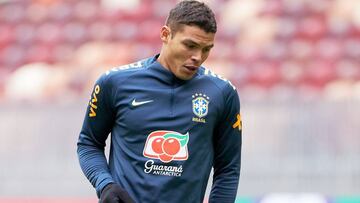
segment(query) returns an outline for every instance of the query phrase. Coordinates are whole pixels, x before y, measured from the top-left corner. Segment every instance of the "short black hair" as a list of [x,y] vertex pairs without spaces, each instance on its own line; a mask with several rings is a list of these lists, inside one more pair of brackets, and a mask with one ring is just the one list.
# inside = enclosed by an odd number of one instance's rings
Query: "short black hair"
[[187,0],[177,3],[173,9],[171,9],[165,24],[170,27],[171,31],[175,33],[180,29],[182,25],[193,25],[197,26],[201,29],[208,33],[216,33],[217,27],[215,16],[213,12],[205,3],[194,0]]

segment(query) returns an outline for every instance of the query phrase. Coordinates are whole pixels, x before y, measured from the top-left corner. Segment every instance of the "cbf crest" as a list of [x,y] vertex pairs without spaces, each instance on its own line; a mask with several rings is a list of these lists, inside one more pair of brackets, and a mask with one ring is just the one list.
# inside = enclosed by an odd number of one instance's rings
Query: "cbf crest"
[[203,118],[208,114],[209,104],[209,97],[204,94],[200,94],[196,93],[197,94],[192,95],[192,107],[193,113],[197,116],[192,119],[195,122],[200,122],[204,123],[207,121]]

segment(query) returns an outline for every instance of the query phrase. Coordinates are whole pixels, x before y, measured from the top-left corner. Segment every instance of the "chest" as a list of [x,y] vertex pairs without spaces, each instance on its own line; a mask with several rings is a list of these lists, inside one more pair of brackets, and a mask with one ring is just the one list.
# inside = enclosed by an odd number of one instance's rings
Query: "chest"
[[126,130],[135,134],[142,133],[147,133],[156,130],[173,130],[182,132],[186,132],[196,128],[206,128],[210,130],[214,128],[220,109],[220,105],[218,100],[222,98],[213,91],[202,85],[195,86],[185,85],[184,86],[161,88],[156,88],[149,86],[144,86],[122,90],[121,94],[117,99],[116,121],[118,125],[123,126]]

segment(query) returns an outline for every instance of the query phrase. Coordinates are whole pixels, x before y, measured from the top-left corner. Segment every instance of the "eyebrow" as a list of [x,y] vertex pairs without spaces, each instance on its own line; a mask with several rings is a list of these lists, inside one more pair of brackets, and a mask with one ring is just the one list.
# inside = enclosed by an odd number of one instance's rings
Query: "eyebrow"
[[[185,43],[191,43],[197,45],[195,46],[200,46],[200,44],[190,39],[186,39],[182,42]],[[210,44],[212,45],[205,46],[205,48],[210,48],[214,47],[214,44]]]

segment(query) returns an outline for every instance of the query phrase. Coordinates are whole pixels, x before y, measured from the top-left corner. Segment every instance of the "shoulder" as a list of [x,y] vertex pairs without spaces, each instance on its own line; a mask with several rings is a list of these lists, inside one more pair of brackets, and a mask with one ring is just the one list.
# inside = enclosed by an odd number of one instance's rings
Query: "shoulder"
[[212,87],[217,89],[217,95],[218,95],[217,99],[223,102],[221,102],[223,110],[222,111],[231,109],[235,109],[237,113],[238,111],[239,113],[240,105],[240,100],[239,95],[236,88],[231,82],[231,81],[212,71],[211,70],[204,67],[201,67],[200,71],[199,72],[200,78],[204,78],[210,86],[211,85]]
[[154,58],[150,57],[136,62],[111,68],[109,70],[102,74],[98,80],[98,82],[109,85],[116,83],[122,82],[126,80],[137,73],[138,73],[144,70],[152,63]]
[[231,81],[214,72],[207,68],[202,66],[199,70],[198,75],[199,73],[200,78],[202,78],[208,81],[218,88],[221,91],[225,93],[236,93],[236,88],[231,82]]

